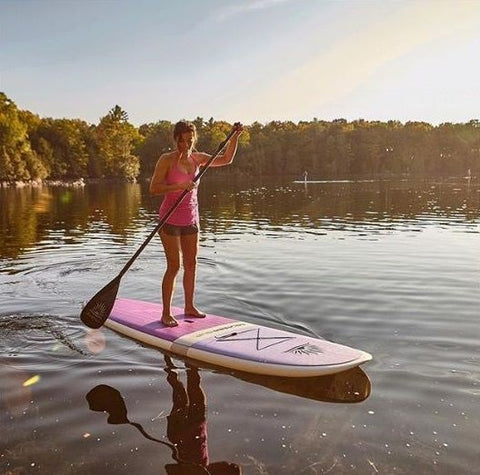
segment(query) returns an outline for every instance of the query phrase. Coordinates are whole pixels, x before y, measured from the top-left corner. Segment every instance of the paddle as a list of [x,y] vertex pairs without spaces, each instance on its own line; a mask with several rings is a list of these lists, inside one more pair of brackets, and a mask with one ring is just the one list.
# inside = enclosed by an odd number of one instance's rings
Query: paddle
[[[185,189],[173,205],[158,223],[144,242],[125,265],[117,276],[97,293],[92,298],[84,307],[81,313],[81,319],[84,324],[92,328],[100,328],[103,324],[110,314],[116,299],[121,279],[142,251],[163,226],[184,198],[189,191]],[[226,138],[219,146],[216,151],[210,158],[203,167],[201,171],[194,177],[193,182],[197,182],[204,174],[232,137],[240,125],[239,123],[235,123],[232,129]]]

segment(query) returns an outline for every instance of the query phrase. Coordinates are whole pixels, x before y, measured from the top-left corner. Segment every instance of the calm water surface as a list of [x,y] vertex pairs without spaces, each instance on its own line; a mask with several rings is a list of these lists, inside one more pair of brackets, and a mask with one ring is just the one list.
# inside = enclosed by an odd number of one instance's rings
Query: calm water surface
[[[213,174],[204,179],[200,190],[202,229],[197,298],[200,307],[210,312],[316,335],[370,352],[375,359],[361,368],[329,377],[296,380],[256,377],[198,365],[138,344],[109,330],[92,331],[82,326],[78,316],[82,303],[114,277],[154,227],[158,200],[149,197],[144,185],[90,185],[82,189],[48,187],[0,190],[0,423],[0,473],[98,473],[107,474],[210,473],[279,474],[404,473],[479,474],[478,453],[480,378],[479,365],[480,187],[479,183],[386,181],[297,184],[290,182],[228,182]],[[159,285],[165,262],[159,240],[151,243],[121,282],[120,296],[159,301]],[[203,465],[179,466],[172,443],[181,423],[169,414],[184,401],[187,389],[190,400],[188,428],[192,436],[191,457],[205,457]],[[182,306],[180,290],[174,303]]]

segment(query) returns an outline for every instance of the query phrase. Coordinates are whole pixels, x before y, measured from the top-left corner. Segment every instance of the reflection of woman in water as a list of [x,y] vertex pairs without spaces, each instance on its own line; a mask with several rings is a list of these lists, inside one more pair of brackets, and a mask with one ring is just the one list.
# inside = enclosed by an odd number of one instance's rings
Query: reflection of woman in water
[[177,463],[165,465],[165,469],[169,475],[194,475],[198,474],[225,475],[238,475],[242,472],[237,464],[222,461],[209,464],[207,445],[206,414],[206,398],[200,386],[200,376],[197,368],[187,367],[187,389],[179,380],[174,365],[169,357],[165,355],[167,379],[173,390],[173,406],[170,414],[167,418],[167,435],[171,444],[148,435],[141,425],[129,420],[125,403],[119,391],[107,385],[99,385],[92,389],[86,396],[90,409],[96,411],[103,411],[108,413],[108,424],[129,424],[135,427],[148,439],[168,446],[172,451],[172,457]]
[[167,379],[173,390],[172,398],[173,402],[172,410],[167,418],[168,423],[167,428],[167,437],[178,449],[180,459],[190,461],[204,466],[208,465],[207,437],[206,422],[206,402],[205,395],[200,386],[200,377],[197,369],[192,367],[188,367],[186,372],[187,376],[187,390],[179,380],[177,374],[173,369],[174,367],[169,357],[165,355]]
[[[177,447],[179,459],[183,462],[189,462],[193,465],[177,464],[167,464],[165,468],[169,475],[202,473],[217,474],[240,474],[240,467],[236,464],[225,462],[217,462],[209,464],[207,441],[206,400],[205,394],[200,386],[200,376],[197,368],[188,365],[186,373],[187,377],[186,389],[179,380],[170,357],[165,355],[167,379],[173,390],[172,398],[173,402],[172,410],[167,418],[167,438]],[[194,470],[194,467],[204,468],[203,472]]]

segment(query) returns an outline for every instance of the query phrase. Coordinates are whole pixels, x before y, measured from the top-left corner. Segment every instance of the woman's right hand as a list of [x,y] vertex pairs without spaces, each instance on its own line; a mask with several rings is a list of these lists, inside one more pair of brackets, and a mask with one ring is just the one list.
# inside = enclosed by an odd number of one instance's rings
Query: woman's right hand
[[192,191],[194,189],[198,186],[198,183],[193,181],[194,180],[189,180],[178,184],[178,187],[182,190]]

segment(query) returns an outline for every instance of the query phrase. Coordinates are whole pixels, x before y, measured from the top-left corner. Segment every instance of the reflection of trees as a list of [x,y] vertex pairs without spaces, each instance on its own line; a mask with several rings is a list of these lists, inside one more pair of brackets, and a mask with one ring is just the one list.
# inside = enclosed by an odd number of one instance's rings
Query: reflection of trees
[[50,211],[49,210],[50,195],[35,188],[29,188],[25,189],[1,189],[0,192],[0,254],[10,258],[18,256],[21,250],[29,247],[33,245],[43,237],[44,233],[41,226],[41,220],[38,214]]
[[111,233],[125,238],[135,227],[135,221],[139,214],[141,206],[141,190],[139,185],[126,183],[116,184],[103,183],[82,188],[46,187],[4,188],[0,190],[0,255],[7,257],[16,257],[25,249],[33,246],[54,231],[63,231],[63,239],[78,239],[98,223],[107,223]]
[[[202,230],[212,233],[234,232],[237,227],[242,234],[273,227],[281,228],[291,225],[307,228],[338,227],[371,224],[392,225],[407,220],[429,219],[433,221],[455,217],[457,221],[473,222],[480,216],[477,188],[466,183],[459,184],[402,181],[364,182],[309,184],[306,190],[303,185],[282,185],[265,180],[260,184],[237,178],[229,181],[213,174],[202,180],[199,194]],[[120,237],[123,243],[133,232],[143,228],[154,229],[160,199],[149,197],[147,189],[148,183],[136,184],[102,182],[82,188],[50,187],[7,189],[0,189],[0,254],[7,257],[17,257],[23,249],[31,247],[54,231],[63,231],[59,239],[81,240],[82,235],[100,227],[107,233]]]
[[110,227],[113,234],[119,235],[125,237],[136,217],[138,217],[142,203],[141,190],[140,185],[131,183],[107,184],[101,183],[95,186],[88,187],[87,194],[88,208],[90,219],[106,222]]
[[200,200],[203,209],[202,218],[202,229],[215,233],[225,232],[242,222],[249,222],[249,227],[242,226],[243,232],[253,231],[267,227],[282,227],[290,225],[298,225],[309,228],[330,227],[332,222],[355,224],[370,223],[394,224],[404,220],[416,220],[423,216],[434,220],[454,216],[460,220],[471,221],[478,218],[480,214],[477,194],[464,184],[460,186],[446,183],[433,185],[427,182],[410,182],[380,181],[367,183],[361,182],[313,184],[308,186],[306,194],[303,185],[291,186],[262,187],[248,186],[242,191],[227,189],[221,191],[222,183],[215,184],[220,190],[216,193],[201,191]]

